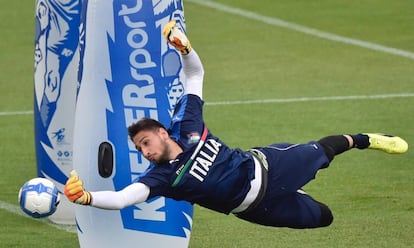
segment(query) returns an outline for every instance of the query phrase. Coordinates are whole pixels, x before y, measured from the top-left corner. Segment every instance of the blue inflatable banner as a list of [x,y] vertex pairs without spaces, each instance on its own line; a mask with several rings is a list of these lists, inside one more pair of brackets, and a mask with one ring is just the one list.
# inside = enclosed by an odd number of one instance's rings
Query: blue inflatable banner
[[[75,108],[78,85],[77,77],[78,73],[79,55],[78,47],[79,39],[79,27],[81,4],[79,0],[36,0],[35,27],[34,76],[34,108],[35,142],[38,176],[47,178],[53,181],[61,192],[70,172],[73,168],[72,159],[72,149]],[[61,203],[55,214],[50,217],[53,222],[65,224],[74,224],[75,217],[73,204],[67,201],[65,197],[61,197]]]
[[[168,46],[167,42],[162,36],[162,28],[173,18],[184,29],[185,25],[183,3],[178,0],[83,1],[81,22],[80,45],[81,56],[80,71],[81,84],[76,107],[74,137],[74,166],[85,183],[85,188],[92,191],[101,190],[120,190],[135,180],[151,165],[135,148],[128,136],[127,127],[143,117],[158,119],[168,127],[175,104],[184,91],[180,76],[182,69],[181,58],[177,51]],[[76,206],[76,216],[81,247],[187,247],[190,239],[193,209],[191,203],[179,202],[163,197],[158,197],[141,204],[126,208],[120,211],[107,211],[81,206]]]

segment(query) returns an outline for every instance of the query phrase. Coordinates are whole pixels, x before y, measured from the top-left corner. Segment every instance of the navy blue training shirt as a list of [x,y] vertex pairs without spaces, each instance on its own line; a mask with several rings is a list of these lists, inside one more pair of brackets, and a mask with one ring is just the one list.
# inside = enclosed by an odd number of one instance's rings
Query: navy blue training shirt
[[169,130],[170,136],[182,147],[183,151],[176,159],[167,163],[151,166],[148,172],[137,180],[151,188],[149,198],[157,196],[163,196],[177,200],[184,200],[220,212],[228,214],[242,202],[250,188],[250,182],[254,177],[254,161],[250,154],[238,149],[231,149],[219,139],[209,132],[205,125],[202,112],[203,102],[198,96],[189,94],[183,96],[177,104],[171,122]]

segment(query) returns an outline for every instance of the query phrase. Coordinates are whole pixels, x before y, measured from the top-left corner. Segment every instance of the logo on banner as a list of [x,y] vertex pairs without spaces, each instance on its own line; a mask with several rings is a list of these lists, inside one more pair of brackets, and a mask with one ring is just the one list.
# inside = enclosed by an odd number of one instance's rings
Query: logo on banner
[[[70,80],[68,74],[78,72],[74,72],[67,70],[73,63],[78,64],[73,58],[78,46],[78,28],[80,17],[80,0],[38,0],[36,3],[36,21],[34,61],[35,96],[35,103],[36,147],[37,153],[39,174],[52,179],[56,182],[64,184],[67,178],[64,171],[70,171],[69,167],[63,170],[64,166],[71,165],[71,133],[73,126],[73,117],[76,99],[76,89],[78,86],[78,82]],[[60,158],[66,156],[64,161]],[[71,88],[75,89],[70,92]]]
[[[180,75],[182,68],[180,56],[176,50],[170,48],[162,35],[162,27],[174,18],[180,26],[184,24],[184,14],[181,0],[171,0],[149,1],[137,0],[139,1],[113,1],[114,28],[113,28],[114,36],[108,35],[108,42],[111,72],[112,70],[111,80],[106,82],[113,111],[107,111],[108,138],[115,146],[116,150],[115,165],[122,166],[122,170],[118,169],[114,178],[115,189],[120,190],[143,174],[151,164],[135,149],[128,136],[126,127],[144,117],[153,118],[158,120],[167,126],[170,122],[173,110],[178,100],[184,93],[183,84],[180,80]],[[123,224],[126,229],[183,237],[187,237],[191,229],[191,225],[193,209],[191,204],[186,202],[179,202],[163,197],[157,197],[143,203],[121,210]]]

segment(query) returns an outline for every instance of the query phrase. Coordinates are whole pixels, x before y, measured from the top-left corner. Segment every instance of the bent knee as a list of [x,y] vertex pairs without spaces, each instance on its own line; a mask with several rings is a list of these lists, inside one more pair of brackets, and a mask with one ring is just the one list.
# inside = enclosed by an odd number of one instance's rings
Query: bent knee
[[320,223],[320,227],[324,227],[328,226],[332,223],[334,218],[332,213],[328,206],[324,204],[319,202],[319,204],[318,202],[321,212]]

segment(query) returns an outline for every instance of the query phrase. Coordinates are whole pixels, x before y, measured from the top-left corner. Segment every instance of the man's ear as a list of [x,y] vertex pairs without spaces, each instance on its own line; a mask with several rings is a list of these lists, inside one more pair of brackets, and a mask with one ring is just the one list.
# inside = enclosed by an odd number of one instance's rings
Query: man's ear
[[159,128],[158,132],[159,132],[160,135],[164,138],[169,138],[169,134],[168,134],[167,130],[166,130],[163,128]]

